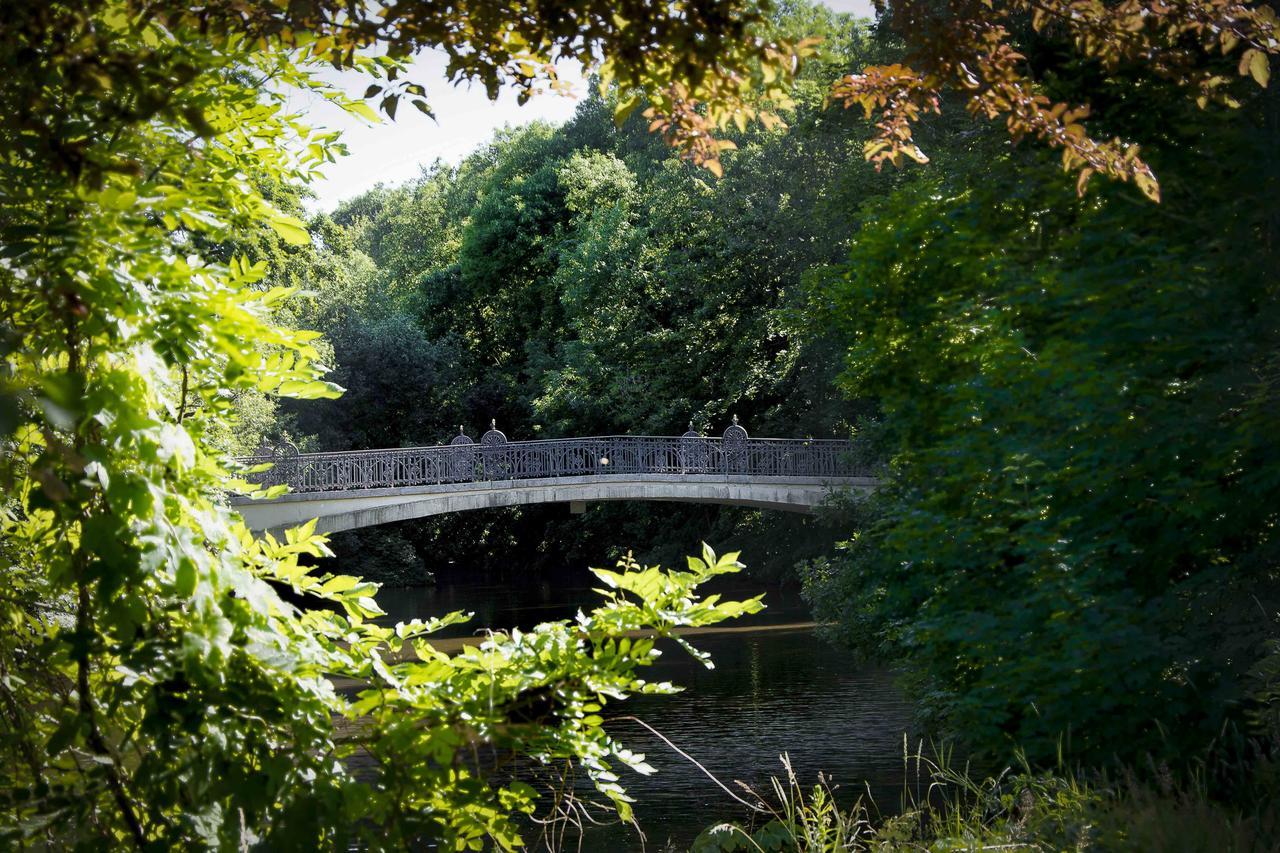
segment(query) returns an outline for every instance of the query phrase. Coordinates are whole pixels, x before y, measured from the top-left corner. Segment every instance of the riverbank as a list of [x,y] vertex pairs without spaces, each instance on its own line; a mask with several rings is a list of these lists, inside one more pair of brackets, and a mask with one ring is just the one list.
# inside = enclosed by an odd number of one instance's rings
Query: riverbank
[[[793,850],[804,853],[917,850],[942,851],[1140,851],[1146,853],[1273,853],[1280,848],[1280,799],[1277,795],[1278,767],[1274,759],[1261,759],[1247,766],[1200,765],[1198,771],[1171,772],[1166,768],[1101,772],[1073,771],[1037,772],[1022,764],[982,778],[919,754],[904,756],[904,766],[917,769],[913,780],[903,787],[908,799],[900,810],[885,817],[870,797],[843,808],[830,786],[809,784],[786,769],[759,801],[761,810],[750,823],[724,822],[707,827],[688,849],[692,853],[744,850]],[[1238,778],[1226,781],[1223,772]]]

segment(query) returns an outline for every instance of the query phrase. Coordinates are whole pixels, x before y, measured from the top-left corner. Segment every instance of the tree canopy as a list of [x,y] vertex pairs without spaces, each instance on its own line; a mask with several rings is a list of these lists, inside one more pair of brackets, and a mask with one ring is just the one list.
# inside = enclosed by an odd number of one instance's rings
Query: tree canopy
[[[1019,748],[1042,762],[1063,754],[1096,762],[1193,755],[1242,719],[1257,684],[1250,675],[1274,630],[1278,601],[1275,530],[1274,355],[1276,343],[1275,192],[1276,97],[1257,91],[1238,109],[1201,110],[1178,93],[1114,77],[1112,86],[1141,86],[1147,102],[1117,96],[1104,118],[1115,127],[1144,127],[1156,106],[1163,132],[1150,157],[1167,179],[1161,207],[1146,206],[1125,187],[1113,185],[1076,201],[1069,178],[1038,152],[1008,149],[995,130],[949,151],[888,196],[865,201],[848,260],[809,277],[811,319],[825,331],[839,327],[848,346],[841,383],[848,393],[877,400],[877,423],[868,429],[889,465],[888,487],[866,508],[843,554],[808,568],[809,595],[843,639],[867,654],[901,660],[932,714],[988,755]],[[1236,156],[1256,167],[1236,169]]]
[[[284,265],[309,261],[311,236],[297,214],[298,188],[338,152],[334,134],[313,132],[289,107],[288,91],[303,87],[358,113],[367,108],[319,81],[313,70],[335,60],[394,82],[398,56],[439,36],[472,74],[499,80],[557,45],[578,44],[630,82],[649,74],[626,46],[669,57],[668,79],[696,90],[713,77],[681,80],[678,71],[722,55],[728,65],[759,55],[746,7],[733,4],[637,6],[635,22],[597,4],[542,6],[542,16],[479,3],[452,20],[438,4],[404,4],[373,23],[372,8],[356,4],[23,3],[7,9],[0,51],[8,68],[25,68],[0,87],[6,121],[0,131],[0,326],[4,363],[0,618],[0,741],[5,843],[79,847],[384,848],[438,843],[453,850],[521,845],[517,816],[533,807],[532,790],[471,759],[479,743],[495,761],[578,762],[625,820],[629,801],[609,762],[648,767],[604,730],[600,709],[631,692],[669,692],[638,675],[655,657],[651,640],[681,625],[706,624],[759,609],[759,602],[702,599],[694,588],[709,577],[737,570],[736,559],[707,553],[673,574],[628,563],[599,577],[614,592],[581,620],[487,639],[450,658],[432,648],[430,635],[462,614],[389,628],[377,624],[376,585],[314,568],[328,548],[309,525],[280,538],[251,536],[226,504],[226,493],[256,491],[226,451],[236,408],[252,395],[315,399],[336,397],[319,333],[279,325],[296,290]],[[535,722],[510,716],[531,693],[546,697],[555,713]],[[353,286],[352,269],[332,267],[334,287]],[[390,52],[372,59],[357,50],[382,44]],[[300,609],[280,593],[302,596],[314,606]],[[334,680],[349,679],[354,691],[336,691]],[[692,39],[689,26],[718,26]]]
[[[381,626],[375,584],[316,565],[332,554],[312,527],[255,538],[226,506],[228,492],[270,496],[234,458],[272,431],[334,449],[430,443],[495,416],[512,435],[713,429],[737,413],[758,433],[852,433],[885,470],[876,498],[832,511],[847,540],[836,550],[745,514],[676,519],[665,510],[604,513],[572,531],[542,516],[454,521],[508,563],[515,543],[713,530],[755,533],[770,557],[805,558],[805,590],[832,638],[899,667],[939,727],[981,753],[1104,763],[1186,758],[1233,726],[1263,726],[1275,717],[1277,308],[1276,97],[1266,86],[1276,45],[1271,7],[1234,1],[885,3],[873,33],[809,6],[732,1],[350,4],[88,0],[7,7],[0,56],[14,73],[0,87],[0,483],[0,570],[0,789],[6,842],[52,846],[515,849],[535,791],[502,773],[513,761],[544,767],[575,761],[625,820],[630,804],[614,766],[650,767],[605,729],[605,707],[633,693],[675,689],[643,678],[658,638],[759,610],[760,601],[700,596],[700,585],[741,566],[707,549],[681,572],[642,566],[628,555],[578,621],[492,635],[448,657],[431,636],[463,615]],[[601,85],[566,126],[510,129],[456,166],[437,164],[408,186],[378,189],[304,222],[305,186],[342,148],[290,109],[289,91],[304,88],[360,116],[430,105],[424,84],[404,78],[404,59],[429,46],[448,52],[450,80],[554,88],[556,59],[592,67]],[[370,75],[364,99],[347,98],[315,73],[336,65]],[[395,539],[370,553],[424,555]],[[880,118],[873,129],[827,98]],[[1082,194],[1093,173],[1121,179]],[[905,167],[878,175],[861,158]]]
[[[295,264],[312,296],[298,319],[333,342],[334,380],[348,389],[341,399],[284,403],[274,428],[306,449],[337,450],[433,444],[453,438],[460,423],[475,437],[495,418],[511,439],[616,433],[679,434],[693,426],[717,435],[736,413],[755,435],[829,437],[849,428],[855,408],[830,392],[836,371],[833,338],[799,333],[800,283],[805,269],[841,258],[851,223],[847,198],[893,182],[870,171],[857,155],[864,128],[859,116],[823,109],[824,91],[870,51],[866,28],[815,9],[801,24],[782,16],[776,26],[824,35],[824,54],[807,65],[794,89],[788,128],[733,130],[722,179],[675,159],[638,114],[618,126],[613,119],[622,93],[592,94],[564,126],[505,131],[456,166],[437,164],[406,185],[370,190],[309,223],[318,240],[317,265]],[[633,504],[595,507],[570,521],[559,507],[525,508],[430,520],[335,539],[347,561],[388,537],[408,539],[429,567],[500,565],[509,542],[524,541],[541,564],[561,565],[613,546],[621,524],[629,541],[647,543],[649,559],[666,558],[676,542],[728,537],[754,555],[753,570],[785,573],[801,549],[823,547],[814,522],[715,508]],[[259,436],[251,430],[240,446],[251,451]]]
[[1150,125],[1134,133],[1142,139],[1120,135],[1102,119],[1100,133],[1085,122],[1094,111],[1090,99],[1125,97],[1141,105],[1151,96],[1141,88],[1115,90],[1107,85],[1107,76],[1137,73],[1154,81],[1168,82],[1202,108],[1212,103],[1237,107],[1242,99],[1232,78],[1244,77],[1264,88],[1269,82],[1270,56],[1280,51],[1276,14],[1270,5],[1232,0],[1131,0],[1112,4],[1083,0],[968,0],[943,6],[930,0],[875,0],[881,26],[903,40],[905,51],[899,62],[872,65],[836,83],[831,94],[847,106],[861,106],[868,117],[878,114],[877,135],[863,149],[871,162],[900,164],[906,158],[925,163],[928,158],[915,141],[912,128],[924,114],[941,112],[948,90],[978,119],[1001,119],[1014,140],[1030,137],[1061,151],[1063,169],[1076,174],[1080,193],[1094,173],[1132,182],[1151,200],[1160,200],[1160,183],[1138,144],[1150,140]]

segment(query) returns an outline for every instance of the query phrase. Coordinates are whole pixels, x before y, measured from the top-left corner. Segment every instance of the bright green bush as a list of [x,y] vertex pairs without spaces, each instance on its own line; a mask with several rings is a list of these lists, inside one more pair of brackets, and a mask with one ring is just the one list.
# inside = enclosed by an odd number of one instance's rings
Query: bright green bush
[[[4,67],[25,69],[0,86],[0,240],[0,469],[0,838],[5,845],[64,849],[400,849],[435,844],[447,850],[519,847],[518,819],[536,805],[530,788],[494,772],[488,761],[577,762],[626,819],[630,803],[610,763],[649,768],[605,731],[601,710],[631,693],[675,690],[640,678],[658,636],[760,609],[759,599],[731,603],[697,596],[701,581],[739,568],[734,555],[690,560],[688,572],[625,565],[620,572],[596,572],[610,592],[578,620],[480,640],[450,658],[432,647],[431,634],[464,616],[377,627],[376,586],[347,575],[320,575],[304,563],[329,552],[308,525],[279,540],[252,537],[226,503],[227,492],[253,492],[226,452],[236,396],[334,397],[315,332],[289,330],[274,322],[293,291],[278,273],[234,248],[266,240],[283,254],[311,239],[302,222],[273,204],[263,187],[300,186],[337,151],[334,134],[307,129],[289,109],[289,92],[302,88],[356,112],[372,112],[312,76],[328,55],[299,24],[288,38],[245,36],[292,13],[269,3],[191,12],[185,4],[150,4],[144,16],[131,3],[53,3],[6,6]],[[300,611],[276,594],[282,587],[331,607]],[[395,61],[360,59],[352,63],[384,81]]]

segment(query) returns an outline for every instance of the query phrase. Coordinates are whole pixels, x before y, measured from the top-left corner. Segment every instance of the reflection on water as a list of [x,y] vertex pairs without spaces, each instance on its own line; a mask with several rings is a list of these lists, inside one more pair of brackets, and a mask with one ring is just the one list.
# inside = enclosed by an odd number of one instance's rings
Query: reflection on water
[[[810,629],[783,628],[809,617],[797,595],[770,589],[765,613],[730,623],[736,626],[760,626],[762,630],[696,637],[694,644],[712,654],[716,667],[708,671],[673,644],[644,676],[653,681],[668,680],[687,688],[676,696],[641,696],[610,706],[613,716],[635,716],[644,720],[732,788],[735,779],[767,791],[769,776],[783,772],[777,757],[786,751],[803,785],[812,786],[820,771],[840,785],[839,800],[846,806],[869,789],[882,810],[896,808],[903,778],[902,745],[911,710],[884,670],[854,666],[846,655],[817,638]],[[703,827],[718,821],[743,817],[743,809],[696,768],[635,723],[621,720],[610,727],[628,747],[645,753],[659,773],[646,777],[621,768],[622,783],[637,800],[636,810],[650,850],[661,850],[667,842],[682,850]],[[541,621],[571,617],[579,607],[589,607],[598,599],[584,583],[559,584],[533,578],[504,584],[455,582],[424,589],[386,589],[378,597],[390,621],[437,615],[456,609],[477,612],[472,624],[452,629],[458,636],[483,627],[529,627]],[[633,831],[616,828],[588,831],[583,850],[638,851],[642,844]],[[742,597],[761,590],[740,584],[729,591]]]
[[[679,697],[641,697],[627,701],[628,712],[645,720],[732,788],[732,780],[742,780],[761,792],[768,791],[768,776],[782,774],[779,756],[786,751],[804,787],[812,786],[821,771],[841,786],[841,804],[848,805],[868,784],[881,807],[896,804],[902,777],[902,737],[911,712],[884,671],[852,667],[845,658],[807,630],[704,637],[696,645],[712,654],[717,669],[709,671],[672,649],[653,674],[688,687]],[[697,770],[640,727],[631,725],[616,730],[632,748],[643,750],[659,773],[652,777],[635,777],[625,784],[638,801],[637,814],[651,842],[688,842],[699,830],[714,821],[738,817],[742,809]]]

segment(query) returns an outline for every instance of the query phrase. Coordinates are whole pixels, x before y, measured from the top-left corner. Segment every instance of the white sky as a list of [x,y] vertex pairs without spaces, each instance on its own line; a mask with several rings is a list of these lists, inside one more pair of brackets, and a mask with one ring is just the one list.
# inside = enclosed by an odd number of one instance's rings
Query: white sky
[[[395,185],[419,176],[421,169],[439,159],[455,164],[491,137],[493,131],[506,125],[522,125],[539,119],[558,125],[571,117],[580,98],[586,95],[586,84],[576,66],[560,68],[562,78],[572,83],[577,98],[547,93],[538,95],[520,108],[512,91],[502,91],[497,101],[490,102],[481,86],[451,86],[444,79],[445,57],[435,50],[417,56],[407,78],[425,84],[435,117],[433,121],[402,100],[396,121],[371,125],[317,98],[301,106],[313,126],[340,130],[351,154],[324,168],[324,177],[312,185],[318,196],[307,205],[314,210],[331,210],[339,203],[381,183]],[[334,72],[326,78],[341,84],[352,97],[361,95],[370,82],[366,76],[353,72],[342,74]],[[822,0],[829,8],[870,18],[873,14],[870,0]]]

